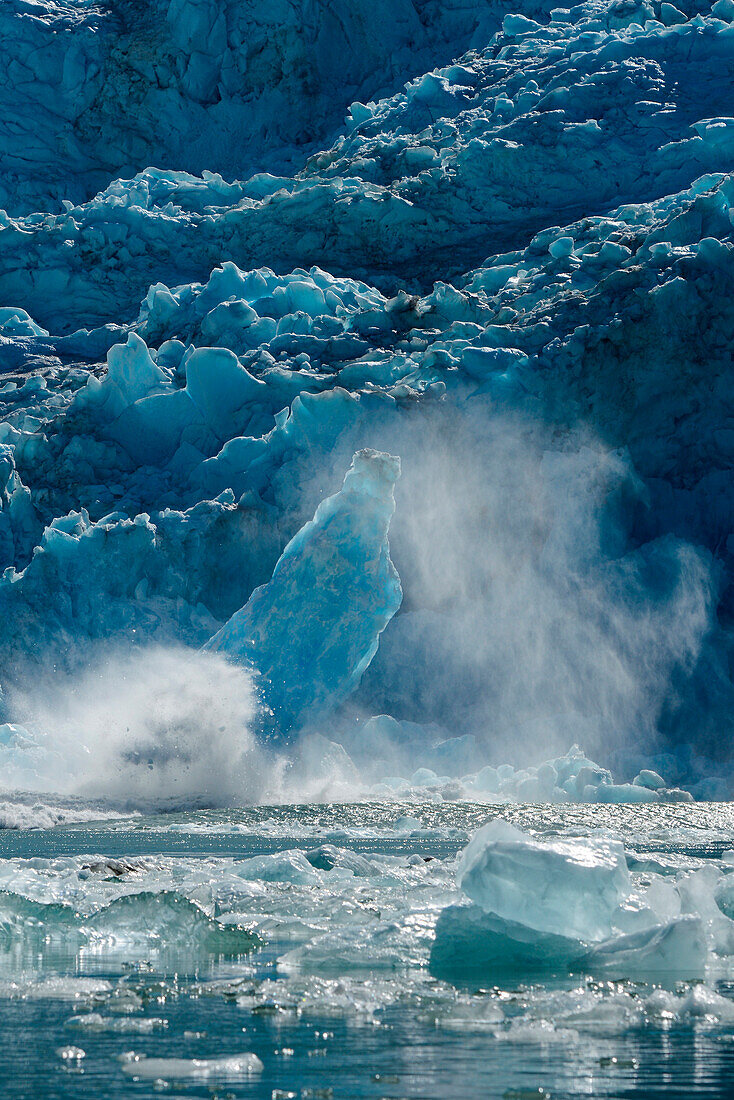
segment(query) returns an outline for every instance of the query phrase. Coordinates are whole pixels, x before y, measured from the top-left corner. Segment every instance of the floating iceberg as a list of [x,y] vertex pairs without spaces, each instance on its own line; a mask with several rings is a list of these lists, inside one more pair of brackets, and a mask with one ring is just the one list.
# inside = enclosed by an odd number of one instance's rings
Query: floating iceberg
[[196,1080],[218,1078],[226,1080],[245,1077],[262,1072],[264,1068],[262,1061],[253,1053],[230,1055],[211,1059],[193,1058],[169,1058],[138,1056],[122,1065],[122,1072],[134,1079],[163,1081],[192,1079]]
[[623,935],[592,948],[585,957],[584,965],[587,970],[606,972],[610,977],[625,978],[631,976],[691,978],[704,978],[709,960],[709,945],[702,920],[696,916],[686,916],[674,919],[657,927]]
[[[355,760],[350,769],[355,777],[359,775],[372,794],[384,797],[443,800],[466,800],[494,803],[549,803],[581,802],[619,805],[662,802],[677,803],[694,800],[692,793],[669,784],[657,773],[644,773],[655,776],[655,789],[644,785],[637,776],[634,782],[615,782],[611,772],[594,762],[575,744],[561,757],[518,768],[508,762],[496,765],[486,763],[476,771],[465,771],[468,760],[476,767],[487,757],[473,736],[442,739],[441,732],[410,723],[399,723],[389,715],[378,715],[346,731],[345,740]],[[411,775],[409,767],[417,762],[424,762]],[[620,763],[629,772],[629,765],[622,753]],[[385,766],[392,767],[392,774],[385,774]],[[672,756],[666,763],[676,764]]]
[[570,970],[580,969],[586,952],[585,947],[572,937],[540,932],[513,921],[501,920],[477,906],[456,905],[446,907],[438,917],[430,957],[431,973],[444,980],[491,979],[493,974],[521,974],[566,973]]
[[475,904],[505,920],[513,921],[539,932],[570,937],[587,942],[595,942],[610,937],[612,914],[632,890],[623,847],[619,841],[601,839],[536,840],[501,819],[479,830],[462,854],[457,870],[457,884]]
[[457,868],[457,883],[473,904],[448,906],[440,914],[431,951],[431,969],[437,975],[451,979],[484,976],[510,971],[515,973],[589,971],[626,979],[644,975],[689,978],[704,978],[709,966],[720,956],[730,956],[734,949],[734,925],[714,900],[715,892],[711,882],[702,883],[683,874],[674,885],[640,891],[632,881],[622,843],[602,837],[534,838],[499,818],[477,832],[461,855]]

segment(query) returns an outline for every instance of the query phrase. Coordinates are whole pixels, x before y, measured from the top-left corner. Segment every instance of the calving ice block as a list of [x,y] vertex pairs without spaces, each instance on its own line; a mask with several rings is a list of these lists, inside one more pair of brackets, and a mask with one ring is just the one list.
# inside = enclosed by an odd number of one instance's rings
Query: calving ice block
[[277,730],[287,732],[298,723],[328,711],[355,689],[378,648],[379,637],[399,607],[403,596],[398,575],[389,555],[388,530],[394,509],[394,486],[400,472],[399,458],[365,449],[355,455],[340,492],[320,503],[314,516],[287,545],[277,563],[270,581],[256,590],[247,602],[206,645],[258,671],[265,703],[273,712]]

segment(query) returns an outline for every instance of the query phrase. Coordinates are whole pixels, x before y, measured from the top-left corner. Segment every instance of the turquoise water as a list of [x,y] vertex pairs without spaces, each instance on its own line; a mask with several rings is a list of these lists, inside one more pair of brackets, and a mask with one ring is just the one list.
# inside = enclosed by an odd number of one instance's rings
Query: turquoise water
[[[369,804],[159,814],[0,832],[0,1039],[4,1053],[0,1074],[0,1093],[9,1097],[221,1097],[294,1098],[387,1097],[526,1100],[531,1097],[726,1097],[734,1095],[734,974],[721,965],[702,982],[609,980],[597,975],[549,974],[541,980],[486,974],[469,984],[440,980],[430,973],[430,946],[440,909],[459,899],[454,877],[455,855],[478,826],[497,813],[541,835],[582,834],[598,829],[623,838],[634,879],[643,885],[697,873],[729,873],[727,850],[734,846],[734,810],[727,804],[672,806],[477,806],[465,804]],[[257,1065],[213,1066],[211,1060],[256,1054]]]

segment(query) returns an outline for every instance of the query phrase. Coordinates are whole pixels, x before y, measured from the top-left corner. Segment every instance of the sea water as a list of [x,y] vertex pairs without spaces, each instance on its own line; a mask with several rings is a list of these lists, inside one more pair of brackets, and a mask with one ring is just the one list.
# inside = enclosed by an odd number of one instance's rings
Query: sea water
[[537,838],[600,836],[622,839],[633,882],[642,887],[710,867],[725,875],[731,866],[734,808],[730,804],[491,806],[467,803],[337,804],[194,811],[75,821],[96,811],[69,800],[66,822],[48,829],[7,829],[0,833],[0,976],[1,1096],[14,1097],[254,1097],[270,1100],[362,1097],[525,1100],[546,1097],[726,1097],[734,1086],[734,977],[721,970],[697,981],[638,976],[622,979],[549,969],[540,976],[502,969],[460,982],[432,973],[431,948],[440,911],[459,900],[455,857],[478,827],[499,816]]

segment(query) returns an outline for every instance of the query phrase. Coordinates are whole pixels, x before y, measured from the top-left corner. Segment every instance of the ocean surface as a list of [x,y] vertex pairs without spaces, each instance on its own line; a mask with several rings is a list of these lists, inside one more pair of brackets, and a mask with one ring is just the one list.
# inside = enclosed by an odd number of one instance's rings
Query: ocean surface
[[172,812],[73,822],[95,810],[67,799],[67,822],[48,829],[6,829],[0,832],[0,1096],[21,1098],[136,1097],[378,1098],[527,1100],[546,1097],[729,1098],[734,1092],[734,974],[721,969],[701,981],[622,980],[550,970],[539,976],[498,969],[461,982],[432,973],[431,951],[438,914],[460,898],[455,879],[456,856],[476,828],[498,815],[537,837],[601,835],[622,839],[636,887],[696,874],[702,882],[734,870],[734,805],[723,803],[633,806],[382,803],[258,807],[244,810]]

